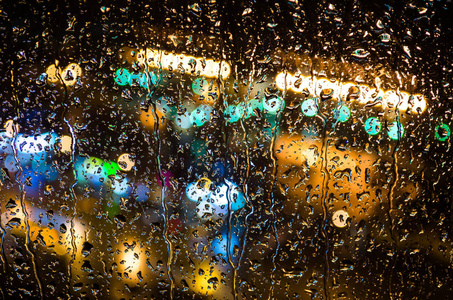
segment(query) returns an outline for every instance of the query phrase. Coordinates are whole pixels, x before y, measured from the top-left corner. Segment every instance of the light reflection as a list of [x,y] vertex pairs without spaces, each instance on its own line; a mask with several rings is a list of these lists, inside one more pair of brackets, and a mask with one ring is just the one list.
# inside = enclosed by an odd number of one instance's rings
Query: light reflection
[[282,72],[277,75],[275,80],[277,87],[281,90],[290,90],[299,93],[305,90],[310,94],[314,96],[318,96],[327,95],[335,99],[342,100],[356,100],[360,103],[365,104],[372,103],[380,100],[384,104],[385,108],[395,109],[397,106],[400,111],[405,111],[409,109],[413,112],[418,113],[424,112],[426,108],[426,100],[422,95],[418,94],[411,95],[405,91],[385,90],[372,88],[365,84],[356,84],[348,82],[344,83],[334,83],[324,78],[319,79],[315,77],[303,76],[299,74],[294,76],[287,72]]
[[211,59],[193,57],[182,54],[178,54],[168,53],[164,51],[146,48],[146,52],[144,49],[140,50],[137,57],[137,61],[143,65],[152,68],[161,68],[165,70],[180,70],[186,73],[198,76],[204,76],[209,78],[216,77],[225,79],[230,75],[231,69],[229,64],[225,61],[217,62]]

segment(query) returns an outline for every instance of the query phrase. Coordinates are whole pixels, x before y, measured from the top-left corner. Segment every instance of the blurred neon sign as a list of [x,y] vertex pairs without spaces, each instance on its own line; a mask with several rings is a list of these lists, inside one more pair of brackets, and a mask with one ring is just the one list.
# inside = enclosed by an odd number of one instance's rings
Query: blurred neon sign
[[165,51],[147,48],[146,51],[144,49],[140,50],[137,57],[137,61],[142,64],[149,67],[158,69],[161,68],[165,70],[176,70],[185,73],[194,74],[198,76],[204,76],[210,78],[226,78],[230,75],[231,69],[230,65],[224,61],[219,62],[201,57],[196,57],[179,54],[168,53]]
[[[383,107],[392,109],[397,108],[401,111],[405,111],[409,109],[414,112],[421,113],[426,109],[426,100],[422,95],[418,94],[411,95],[405,91],[385,90],[371,87],[365,84],[358,84],[350,82],[332,82],[325,78],[318,78],[309,76],[293,75],[287,72],[282,72],[277,75],[275,80],[277,87],[281,90],[292,90],[293,92],[300,93],[307,91],[312,95],[321,97],[324,95],[335,99],[350,100],[355,100],[363,104],[373,103],[382,105]],[[311,114],[312,109],[309,109],[308,113]]]

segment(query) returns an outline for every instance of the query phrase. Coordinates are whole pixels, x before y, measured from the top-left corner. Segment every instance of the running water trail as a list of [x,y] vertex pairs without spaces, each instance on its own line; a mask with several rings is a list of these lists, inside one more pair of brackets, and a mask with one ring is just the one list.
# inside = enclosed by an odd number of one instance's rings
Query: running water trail
[[[161,141],[159,129],[159,117],[157,113],[157,107],[155,102],[151,100],[151,106],[153,111],[154,119],[154,134],[157,145],[156,157],[156,161],[158,169],[158,178],[162,184],[161,197],[161,205],[163,212],[163,237],[167,247],[167,271],[168,277],[170,281],[170,299],[173,299],[174,295],[174,279],[172,273],[173,250],[173,246],[169,238],[168,233],[168,208],[167,204],[165,200],[166,186],[166,182],[162,171],[160,158],[161,148]],[[160,75],[162,72],[162,68],[161,61],[162,57],[162,52],[161,50],[159,59],[160,69]],[[153,95],[150,89],[150,78],[148,78],[148,86],[149,96]],[[147,54],[145,54],[146,61],[148,61]],[[159,81],[155,84],[157,85]]]
[[[5,234],[6,236],[6,231],[3,226],[2,212],[1,205],[0,207],[0,226],[1,234],[0,245],[0,249],[1,253],[0,256],[2,262],[3,276],[6,277],[7,275],[7,261],[3,246],[4,240]],[[0,284],[0,293],[2,297],[2,299],[6,299],[3,289]]]
[[395,109],[397,115],[396,117],[398,138],[392,152],[392,167],[394,180],[389,190],[388,196],[389,202],[389,208],[387,212],[387,216],[389,220],[390,224],[390,235],[392,243],[392,254],[393,262],[392,266],[390,270],[389,279],[389,299],[393,300],[392,289],[393,274],[396,265],[397,255],[394,255],[397,247],[397,243],[396,239],[394,235],[394,221],[392,215],[394,208],[394,191],[399,178],[398,169],[398,165],[397,152],[402,135],[400,124],[400,117],[398,104]]
[[43,294],[42,285],[40,279],[38,275],[36,260],[35,254],[31,250],[29,247],[30,239],[30,233],[29,214],[26,207],[25,200],[25,189],[24,185],[20,179],[23,172],[21,165],[20,159],[18,155],[18,150],[16,146],[17,136],[17,131],[13,126],[14,130],[14,137],[12,142],[12,146],[17,169],[19,171],[16,173],[15,180],[19,185],[20,189],[20,200],[22,212],[24,216],[25,230],[26,230],[25,235],[25,248],[31,257],[31,260],[33,268],[33,272],[36,279],[41,300],[44,299]]
[[[275,150],[275,143],[277,132],[279,122],[280,123],[282,111],[280,108],[275,116],[275,123],[272,129],[272,136],[270,148],[270,154],[273,165],[273,182],[271,192],[271,205],[270,212],[272,216],[273,220],[273,226],[274,234],[276,242],[276,248],[275,252],[272,257],[272,262],[273,268],[271,274],[271,289],[269,295],[269,299],[272,299],[274,292],[275,281],[276,263],[276,259],[280,248],[280,244],[277,226],[277,217],[275,211],[275,196],[274,192],[276,188],[277,180],[277,173],[278,169],[277,160],[274,154]],[[286,75],[285,78],[285,88],[282,97],[282,101],[284,101],[286,94]]]
[[73,205],[73,214],[71,218],[70,226],[71,226],[70,230],[71,234],[71,246],[73,250],[72,253],[71,259],[68,264],[69,288],[71,287],[72,273],[72,265],[76,259],[77,247],[75,241],[75,228],[74,223],[77,213],[76,205],[77,199],[75,195],[74,188],[77,184],[77,175],[74,163],[75,161],[75,156],[76,138],[74,130],[68,120],[64,116],[64,121],[67,125],[69,129],[71,136],[71,160],[70,165],[72,165],[73,173],[75,181],[74,181],[69,190]]
[[327,232],[326,228],[328,223],[327,218],[327,213],[328,209],[327,205],[328,189],[328,183],[330,179],[329,173],[327,169],[327,149],[329,144],[329,140],[327,137],[327,117],[319,111],[318,103],[319,99],[317,97],[316,102],[317,110],[318,112],[316,116],[322,120],[323,124],[323,134],[321,150],[320,156],[321,158],[321,173],[323,176],[323,180],[321,190],[321,194],[323,213],[322,228],[321,232],[324,238],[325,242],[325,273],[323,277],[324,287],[324,294],[326,299],[329,299],[329,278],[330,270],[329,257],[330,243]]
[[[240,124],[244,132],[243,140],[245,141],[246,145],[246,152],[245,150],[247,168],[246,169],[246,174],[243,185],[244,197],[246,205],[250,205],[251,211],[246,215],[245,220],[245,228],[242,245],[241,253],[238,259],[237,267],[233,269],[233,282],[234,300],[238,299],[238,294],[236,284],[237,270],[241,265],[246,244],[249,230],[248,222],[249,224],[249,219],[255,211],[253,203],[249,200],[248,195],[248,181],[250,174],[250,165],[249,148],[247,134],[247,129],[245,128],[242,115],[240,119]],[[252,71],[249,78],[249,84],[246,95],[244,103],[247,103],[251,92],[253,88],[253,81],[251,80],[255,75],[255,64],[252,58]],[[243,115],[248,113],[248,109],[246,105],[244,110]],[[252,53],[252,57],[253,59],[256,49],[256,45]],[[230,251],[230,249],[227,250]]]

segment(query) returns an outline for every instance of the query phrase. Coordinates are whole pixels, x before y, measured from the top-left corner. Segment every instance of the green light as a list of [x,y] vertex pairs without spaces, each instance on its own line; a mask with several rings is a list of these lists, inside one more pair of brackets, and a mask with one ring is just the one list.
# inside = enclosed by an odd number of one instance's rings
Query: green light
[[334,112],[335,116],[337,117],[338,121],[343,123],[348,121],[350,117],[350,111],[348,107],[344,105],[342,105],[339,109],[335,109]]
[[403,125],[399,122],[395,122],[397,121],[393,122],[392,122],[389,127],[387,133],[391,140],[399,140],[404,134],[404,129]]
[[378,134],[381,130],[381,123],[378,119],[374,117],[369,117],[365,122],[365,131],[370,135],[374,135]]
[[116,71],[115,81],[118,85],[123,86],[127,85],[129,83],[129,79],[130,73],[127,69],[121,68]]
[[303,114],[309,117],[312,117],[316,115],[318,111],[315,98],[311,98],[304,101],[301,106],[301,111],[302,109]]
[[235,105],[230,105],[225,111],[225,115],[228,121],[228,122],[232,123],[236,122],[241,118],[244,113],[244,110],[243,105],[239,104],[237,106]]
[[212,110],[212,108],[208,105],[201,105],[195,109],[190,115],[190,123],[195,125],[199,127],[200,126],[201,126],[205,123],[210,120],[210,114]]
[[261,111],[263,110],[263,102],[256,99],[252,99],[246,103],[246,111],[244,116],[246,120],[252,116],[257,116],[257,113],[254,111],[257,109]]
[[451,133],[450,129],[448,125],[443,123],[441,124],[436,126],[435,131],[435,135],[438,140],[442,142],[446,141],[450,137]]
[[120,170],[119,165],[115,162],[111,161],[109,161],[103,163],[103,169],[105,173],[107,176],[108,177],[112,175],[114,176],[117,174],[117,170],[119,172]]
[[276,114],[281,111],[285,108],[285,102],[279,97],[275,96],[268,99],[264,98],[263,101],[263,108],[265,111],[266,112],[272,114]]

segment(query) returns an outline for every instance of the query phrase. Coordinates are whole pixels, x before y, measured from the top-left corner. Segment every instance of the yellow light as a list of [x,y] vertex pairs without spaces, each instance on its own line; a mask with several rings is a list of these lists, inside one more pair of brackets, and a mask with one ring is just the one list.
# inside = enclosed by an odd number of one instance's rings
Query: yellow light
[[62,71],[61,76],[63,81],[65,85],[72,86],[77,82],[77,78],[82,76],[82,70],[79,65],[75,63],[71,63]]
[[230,65],[226,61],[218,62],[211,59],[199,58],[183,55],[185,54],[178,54],[168,53],[164,51],[151,49],[146,49],[146,51],[142,49],[137,56],[137,61],[143,65],[152,68],[160,68],[167,70],[179,70],[182,68],[185,72],[199,76],[203,76],[211,78],[221,77],[222,78],[227,78],[231,71]]
[[59,71],[60,73],[59,68],[58,68],[53,64],[49,66],[46,71],[48,81],[53,83],[54,82],[58,82],[59,78],[58,77]]
[[362,104],[372,103],[382,98],[382,103],[377,103],[376,106],[380,106],[392,109],[397,107],[401,111],[405,111],[409,109],[414,112],[421,113],[426,109],[426,100],[422,95],[418,94],[410,95],[406,91],[385,90],[373,88],[365,84],[357,84],[349,82],[342,83],[338,82],[334,83],[326,78],[319,78],[307,76],[303,76],[299,74],[293,75],[286,72],[280,72],[275,79],[275,83],[280,90],[291,90],[297,93],[300,93],[305,90],[316,96],[321,96],[321,93],[329,94],[332,98],[346,100],[350,92],[350,88],[357,87],[357,93],[348,100],[355,100]]
[[135,165],[135,163],[132,158],[130,154],[126,153],[122,154],[118,157],[118,165],[121,170],[127,172],[131,170]]

